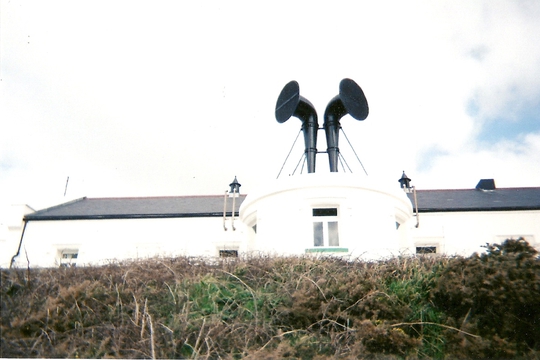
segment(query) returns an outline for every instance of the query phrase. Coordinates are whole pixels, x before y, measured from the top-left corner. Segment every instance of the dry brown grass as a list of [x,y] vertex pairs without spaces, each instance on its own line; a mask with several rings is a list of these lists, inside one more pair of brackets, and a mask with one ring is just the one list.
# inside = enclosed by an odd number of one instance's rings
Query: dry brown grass
[[[453,278],[470,273],[455,271],[473,265],[474,258],[398,258],[377,262],[347,261],[335,258],[293,257],[259,257],[217,261],[186,257],[117,263],[99,267],[46,269],[2,270],[1,357],[136,358],[304,358],[452,358],[491,354],[487,349],[495,347],[498,354],[532,358],[540,353],[539,344],[530,339],[503,337],[506,330],[483,331],[480,307],[493,299],[482,297],[482,305],[474,304],[475,295],[483,294],[481,284],[461,282],[451,285]],[[520,281],[531,290],[518,296],[540,300],[540,266],[535,255],[526,259],[526,273]],[[470,304],[452,309],[445,308],[460,291],[472,299]],[[538,323],[528,318],[520,329],[538,333]],[[510,274],[522,273],[523,261],[517,264],[506,263]]]

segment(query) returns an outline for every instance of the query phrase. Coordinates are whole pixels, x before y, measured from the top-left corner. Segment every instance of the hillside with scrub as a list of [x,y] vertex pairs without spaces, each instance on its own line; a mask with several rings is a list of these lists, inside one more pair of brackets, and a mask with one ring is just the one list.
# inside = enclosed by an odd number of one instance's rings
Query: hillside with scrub
[[399,257],[373,262],[325,257],[281,257],[257,256],[216,260],[189,257],[159,258],[88,267],[1,270],[1,357],[48,358],[108,358],[313,359],[336,358],[344,359],[491,358],[535,359],[540,357],[540,261],[537,251],[520,238],[486,246],[486,252],[468,257]]

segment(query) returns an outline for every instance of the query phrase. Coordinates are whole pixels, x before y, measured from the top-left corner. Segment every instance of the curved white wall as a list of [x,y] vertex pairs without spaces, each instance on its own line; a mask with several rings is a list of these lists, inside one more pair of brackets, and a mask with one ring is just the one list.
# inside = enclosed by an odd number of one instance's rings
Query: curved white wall
[[[404,192],[396,186],[386,186],[366,177],[345,173],[313,173],[288,177],[271,182],[249,194],[244,201],[240,209],[240,219],[249,228],[256,226],[256,233],[252,231],[250,242],[252,249],[270,253],[288,255],[298,255],[312,252],[374,259],[410,251],[412,247],[408,229],[413,214],[411,203]],[[337,208],[337,217],[339,232],[339,246],[314,246],[313,208]],[[402,224],[397,231],[396,222]]]

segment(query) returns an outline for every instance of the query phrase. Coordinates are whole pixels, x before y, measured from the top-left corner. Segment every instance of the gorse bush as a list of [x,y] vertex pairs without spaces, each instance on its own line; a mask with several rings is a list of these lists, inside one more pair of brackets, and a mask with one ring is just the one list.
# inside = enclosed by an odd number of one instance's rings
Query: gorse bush
[[290,358],[306,359],[334,357],[343,358],[432,358],[511,357],[534,358],[539,355],[540,264],[535,250],[522,240],[509,240],[500,245],[488,245],[486,253],[465,258],[399,257],[377,262],[349,261],[331,257],[252,257],[219,261],[185,257],[120,263],[99,267],[16,270],[2,270],[1,305],[1,357],[54,357],[85,358],[108,357],[137,358]]
[[466,349],[466,353],[481,357],[507,358],[526,353],[532,349],[538,351],[540,347],[540,263],[537,252],[522,239],[514,240],[510,239],[501,244],[487,245],[487,253],[479,255],[476,254],[468,258],[453,258],[441,274],[441,279],[434,288],[432,292],[433,303],[447,314],[453,323],[482,336],[482,341],[464,338],[457,343],[460,348]]

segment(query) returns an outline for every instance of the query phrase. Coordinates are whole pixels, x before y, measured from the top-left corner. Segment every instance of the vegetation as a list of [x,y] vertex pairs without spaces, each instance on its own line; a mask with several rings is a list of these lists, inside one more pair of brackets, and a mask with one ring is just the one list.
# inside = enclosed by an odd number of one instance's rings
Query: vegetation
[[331,357],[384,359],[448,358],[539,358],[540,351],[540,260],[536,251],[521,239],[488,246],[485,254],[462,258],[421,257],[417,258],[400,257],[378,262],[349,261],[330,257],[254,257],[216,261],[186,257],[117,263],[99,267],[1,270],[1,357],[138,358],[291,358],[306,359]]

